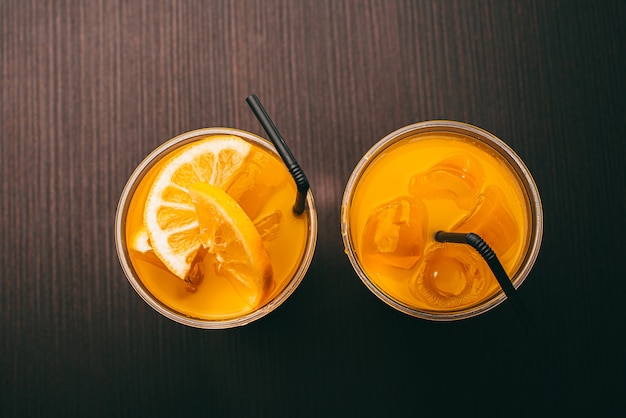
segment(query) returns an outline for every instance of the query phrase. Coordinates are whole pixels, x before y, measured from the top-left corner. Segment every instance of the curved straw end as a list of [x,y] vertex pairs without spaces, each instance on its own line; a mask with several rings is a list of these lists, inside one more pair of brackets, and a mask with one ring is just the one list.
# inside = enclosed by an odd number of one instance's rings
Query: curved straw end
[[434,235],[434,239],[439,242],[447,242],[467,244],[471,246],[484,258],[508,299],[510,301],[519,317],[527,327],[531,328],[534,324],[532,317],[525,307],[519,295],[516,291],[511,281],[495,253],[491,248],[478,234],[472,233],[457,233],[453,232],[437,231]]
[[289,170],[296,183],[297,191],[296,201],[293,207],[294,214],[300,215],[304,212],[306,200],[306,196],[310,187],[308,180],[299,165],[296,166]]
[[280,134],[278,130],[264,108],[256,95],[252,94],[246,98],[246,101],[268,135],[296,183],[298,193],[296,199],[293,209],[295,213],[299,215],[303,213],[305,208],[306,195],[309,189],[309,183],[301,168]]

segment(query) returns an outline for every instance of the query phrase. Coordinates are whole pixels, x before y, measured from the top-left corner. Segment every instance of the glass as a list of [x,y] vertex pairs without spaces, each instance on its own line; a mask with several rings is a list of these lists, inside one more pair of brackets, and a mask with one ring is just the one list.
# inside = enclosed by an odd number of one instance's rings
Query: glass
[[[285,183],[293,183],[287,171],[271,143],[263,138],[248,132],[230,128],[207,128],[184,133],[164,143],[148,155],[133,172],[122,192],[116,213],[115,230],[116,247],[121,266],[129,282],[142,299],[159,313],[179,323],[197,328],[214,329],[228,328],[245,325],[263,317],[276,309],[292,294],[303,279],[312,260],[317,238],[317,215],[312,193],[309,191],[306,197],[306,209],[303,215],[295,215],[291,209],[296,198],[295,185],[279,189],[259,188],[265,200],[273,199],[271,205],[280,205],[282,227],[285,232],[277,232],[270,243],[265,242],[276,278],[276,260],[280,264],[278,268],[283,278],[274,285],[275,289],[261,306],[248,312],[230,312],[214,315],[194,311],[194,307],[204,303],[195,293],[195,289],[186,289],[187,283],[174,276],[163,273],[164,265],[159,268],[153,267],[160,262],[155,255],[152,260],[137,254],[129,243],[137,224],[144,224],[142,215],[148,189],[156,174],[160,169],[159,163],[186,146],[210,137],[225,135],[231,135],[242,139],[252,145],[252,149],[261,149],[271,156],[268,169],[259,171],[264,179],[272,179],[280,173]],[[176,292],[178,300],[169,299],[169,291]],[[258,206],[257,198],[249,199],[253,206]],[[206,286],[206,278],[198,287]],[[262,228],[255,223],[258,229]]]
[[383,138],[370,149],[357,164],[346,185],[341,208],[341,231],[346,253],[359,278],[377,297],[390,306],[408,315],[434,321],[452,321],[476,316],[497,306],[507,299],[486,264],[474,250],[464,244],[436,243],[433,234],[439,230],[480,234],[493,249],[507,271],[516,289],[521,285],[530,272],[539,252],[543,229],[543,212],[537,187],[528,169],[511,148],[492,134],[469,124],[452,121],[426,121],[401,128]]

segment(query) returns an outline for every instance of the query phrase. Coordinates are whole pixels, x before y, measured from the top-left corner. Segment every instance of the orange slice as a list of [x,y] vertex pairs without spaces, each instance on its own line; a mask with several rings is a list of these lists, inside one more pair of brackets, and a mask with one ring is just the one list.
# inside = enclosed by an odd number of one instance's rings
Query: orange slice
[[186,146],[169,159],[156,177],[147,197],[144,212],[144,224],[148,234],[149,242],[155,254],[172,273],[184,280],[201,244],[199,236],[200,231],[195,206],[189,194],[190,187],[199,182],[211,184],[225,190],[243,169],[248,155],[252,147],[249,143],[235,136],[219,135]]
[[272,269],[269,257],[260,234],[255,226],[248,216],[234,199],[221,189],[206,183],[195,183],[189,190],[192,201],[195,205],[199,224],[199,239],[203,248],[210,254],[214,256],[215,273],[227,277],[249,303],[254,306],[264,297],[271,287]]
[[128,243],[129,248],[134,250],[140,253],[144,254],[153,250],[149,240],[149,235],[147,230],[143,225],[139,229],[132,234],[129,244]]

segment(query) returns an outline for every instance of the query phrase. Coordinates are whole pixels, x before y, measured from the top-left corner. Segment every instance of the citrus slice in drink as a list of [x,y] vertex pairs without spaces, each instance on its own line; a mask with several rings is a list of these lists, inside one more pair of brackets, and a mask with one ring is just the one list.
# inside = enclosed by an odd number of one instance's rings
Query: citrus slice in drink
[[128,244],[128,247],[133,250],[143,254],[152,251],[152,247],[150,243],[147,229],[143,225],[131,235],[131,238]]
[[252,221],[235,200],[221,189],[206,183],[196,183],[189,188],[190,196],[196,208],[199,230],[198,238],[202,246],[214,259],[215,273],[228,279],[244,299],[254,306],[267,294],[272,284],[272,269],[269,257],[260,234]]
[[165,161],[161,170],[157,175],[147,197],[144,212],[144,224],[147,230],[150,244],[155,254],[172,273],[184,280],[201,244],[199,236],[200,231],[196,209],[189,193],[190,187],[199,182],[210,184],[222,189],[228,188],[240,171],[244,170],[246,158],[250,152],[252,146],[245,141],[234,136],[222,135],[194,143],[186,146]]

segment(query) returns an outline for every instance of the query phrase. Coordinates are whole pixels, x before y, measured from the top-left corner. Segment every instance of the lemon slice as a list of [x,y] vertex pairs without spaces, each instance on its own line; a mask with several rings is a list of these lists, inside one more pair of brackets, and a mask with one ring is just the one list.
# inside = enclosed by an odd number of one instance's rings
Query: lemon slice
[[196,183],[190,187],[189,192],[196,209],[199,227],[199,239],[203,248],[210,254],[214,255],[216,274],[227,277],[251,305],[256,305],[265,295],[271,287],[272,269],[269,257],[260,234],[255,226],[248,216],[234,199],[221,189],[206,183]]
[[252,147],[249,143],[235,136],[219,135],[186,146],[168,160],[156,177],[147,197],[144,212],[144,224],[148,234],[149,242],[155,254],[172,273],[184,280],[201,244],[199,236],[200,231],[195,206],[189,194],[189,188],[194,184],[199,182],[211,184],[222,189],[227,189],[243,168]]
[[149,235],[147,230],[143,225],[139,229],[132,234],[131,239],[129,243],[129,248],[130,248],[140,253],[144,254],[150,251],[152,251],[152,247],[149,240]]

